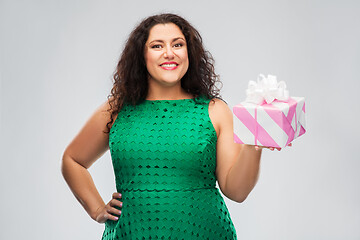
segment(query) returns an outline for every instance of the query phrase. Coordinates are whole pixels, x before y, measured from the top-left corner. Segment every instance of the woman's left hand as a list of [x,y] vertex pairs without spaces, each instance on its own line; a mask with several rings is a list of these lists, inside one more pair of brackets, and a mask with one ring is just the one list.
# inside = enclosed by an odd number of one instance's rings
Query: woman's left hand
[[[276,148],[279,152],[281,149],[282,148],[269,147],[263,146],[259,146],[255,145],[255,149],[258,150],[260,150],[264,148],[269,149],[272,151],[274,151]],[[290,143],[286,146],[290,146],[288,147],[292,146],[292,143]]]

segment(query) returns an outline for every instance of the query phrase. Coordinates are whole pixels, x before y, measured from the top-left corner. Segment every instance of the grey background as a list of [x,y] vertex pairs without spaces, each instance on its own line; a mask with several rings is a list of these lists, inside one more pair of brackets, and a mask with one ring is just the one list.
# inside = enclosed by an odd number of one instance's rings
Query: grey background
[[[111,77],[126,38],[135,25],[143,18],[153,14],[170,11],[184,16],[201,32],[206,48],[211,51],[216,61],[216,68],[223,82],[223,96],[230,106],[245,100],[245,90],[249,80],[255,80],[259,73],[275,75],[286,82],[291,96],[305,96],[307,111],[307,133],[295,141],[293,147],[277,152],[263,151],[260,181],[242,205],[225,199],[240,239],[360,239],[360,163],[358,155],[359,118],[360,28],[359,1],[307,1],[264,0],[256,1],[62,1],[20,1],[0,0],[0,113],[1,129],[0,156],[1,160],[0,175],[1,192],[0,205],[0,239],[100,239],[104,226],[93,221],[75,199],[62,178],[60,171],[60,162],[63,151],[91,114],[106,99],[112,84]],[[110,156],[108,152],[91,167],[90,171],[103,198],[107,202],[115,188]]]

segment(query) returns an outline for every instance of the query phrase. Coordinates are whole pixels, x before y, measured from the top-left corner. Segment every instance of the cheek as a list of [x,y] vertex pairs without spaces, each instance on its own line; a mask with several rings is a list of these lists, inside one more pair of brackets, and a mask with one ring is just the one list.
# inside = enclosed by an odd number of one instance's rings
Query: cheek
[[187,60],[184,60],[188,62],[187,63],[189,62],[188,53],[187,49],[185,52],[184,50],[184,58]]
[[182,52],[178,52],[177,56],[181,59],[182,62],[188,64],[189,60],[188,58],[188,54],[187,51],[180,51]]
[[153,68],[158,65],[159,61],[159,55],[161,54],[157,53],[147,53],[149,54],[145,54],[144,58],[145,60],[146,66],[152,68]]
[[187,67],[186,67],[187,69],[189,65],[189,61],[187,52],[186,52],[183,57],[183,58],[186,63]]
[[146,51],[144,55],[144,57],[146,65],[148,65],[154,62],[154,53],[150,52],[151,51]]
[[151,58],[147,52],[144,56],[144,59],[147,67],[150,63],[151,61]]

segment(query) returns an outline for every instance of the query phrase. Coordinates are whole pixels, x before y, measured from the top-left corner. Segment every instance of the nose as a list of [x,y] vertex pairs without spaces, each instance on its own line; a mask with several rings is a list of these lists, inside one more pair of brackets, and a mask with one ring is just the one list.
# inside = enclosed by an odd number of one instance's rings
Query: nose
[[166,47],[164,51],[164,58],[171,59],[175,58],[174,57],[174,53],[171,47]]

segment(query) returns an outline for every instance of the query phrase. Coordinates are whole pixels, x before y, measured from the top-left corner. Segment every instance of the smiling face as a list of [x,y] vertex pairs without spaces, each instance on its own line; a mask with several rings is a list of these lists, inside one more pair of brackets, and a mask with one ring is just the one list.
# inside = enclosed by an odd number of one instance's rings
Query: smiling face
[[165,24],[158,24],[151,28],[148,38],[146,42],[144,55],[147,69],[149,74],[149,86],[155,85],[170,86],[180,85],[180,81],[187,71],[189,64],[186,40],[183,34],[178,26],[172,23],[167,23]]

